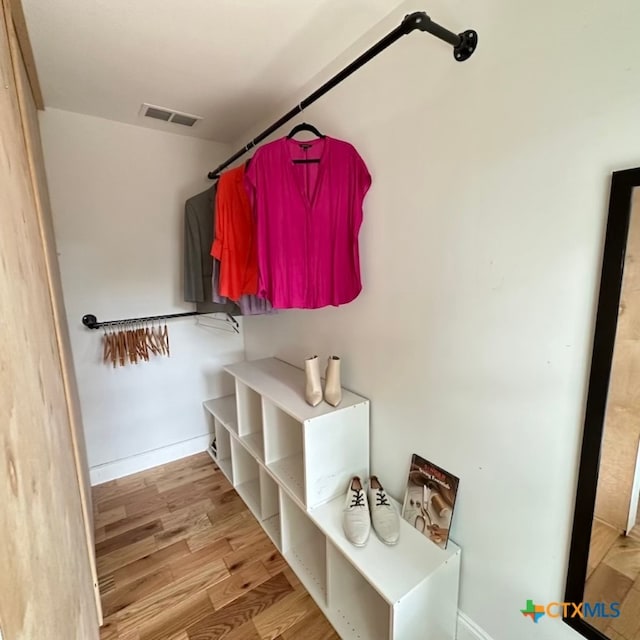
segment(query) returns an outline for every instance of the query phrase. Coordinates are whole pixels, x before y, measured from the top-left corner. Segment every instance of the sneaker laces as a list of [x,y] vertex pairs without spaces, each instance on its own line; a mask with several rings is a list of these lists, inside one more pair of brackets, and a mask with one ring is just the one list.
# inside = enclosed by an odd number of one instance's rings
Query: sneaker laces
[[386,495],[383,491],[379,490],[378,490],[376,494],[376,506],[391,506],[387,499]]
[[362,489],[360,490],[353,490],[355,494],[352,498],[352,502],[349,507],[364,507],[364,493]]

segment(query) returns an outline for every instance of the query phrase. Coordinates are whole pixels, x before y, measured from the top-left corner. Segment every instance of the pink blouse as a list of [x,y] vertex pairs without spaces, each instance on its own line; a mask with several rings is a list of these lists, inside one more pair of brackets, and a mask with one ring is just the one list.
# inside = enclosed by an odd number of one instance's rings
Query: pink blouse
[[[303,142],[293,139],[281,138],[257,150],[245,174],[245,183],[252,202],[257,225],[259,276],[258,294],[270,300],[274,308],[315,308],[345,304],[356,298],[361,290],[358,237],[363,215],[362,207],[364,198],[371,184],[371,177],[361,157],[350,143],[328,137]],[[318,164],[295,164],[293,159],[320,159]]]

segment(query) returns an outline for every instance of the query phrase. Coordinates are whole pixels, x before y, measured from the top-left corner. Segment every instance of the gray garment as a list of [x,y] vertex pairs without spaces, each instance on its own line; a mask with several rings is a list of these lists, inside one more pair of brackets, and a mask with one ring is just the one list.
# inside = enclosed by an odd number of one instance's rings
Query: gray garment
[[[254,315],[271,314],[276,312],[272,307],[269,301],[256,295],[250,295],[246,294],[241,296],[237,303],[243,316],[248,315]],[[214,259],[213,264],[212,285],[213,301],[219,303],[223,303],[229,299],[219,295],[219,274],[220,264],[218,260]]]
[[214,232],[214,227],[216,184],[211,188],[187,200],[185,204],[184,257],[184,300],[188,302],[195,302],[197,311],[205,313],[224,312],[239,314],[239,310],[237,305],[230,301],[223,303],[214,303],[212,292],[213,258],[210,253]]

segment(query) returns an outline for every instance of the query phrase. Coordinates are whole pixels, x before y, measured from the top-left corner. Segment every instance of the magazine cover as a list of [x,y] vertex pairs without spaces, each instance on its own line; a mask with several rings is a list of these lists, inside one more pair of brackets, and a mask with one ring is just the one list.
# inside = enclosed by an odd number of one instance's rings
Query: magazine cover
[[402,511],[403,518],[441,548],[446,549],[458,489],[459,479],[436,465],[413,453]]

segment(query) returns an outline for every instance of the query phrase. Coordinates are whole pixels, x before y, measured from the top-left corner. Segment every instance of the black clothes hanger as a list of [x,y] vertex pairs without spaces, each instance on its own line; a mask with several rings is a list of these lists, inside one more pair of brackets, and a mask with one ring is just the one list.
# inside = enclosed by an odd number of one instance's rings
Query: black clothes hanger
[[[314,134],[317,138],[322,139],[326,138],[326,135],[322,134],[316,127],[308,123],[303,122],[295,126],[290,132],[287,137],[287,139],[292,139],[298,132],[306,131]],[[293,164],[316,164],[320,162],[320,159],[314,158],[307,158],[303,159],[296,159],[292,160]],[[306,150],[305,143],[300,141],[300,146]]]
[[308,123],[303,122],[295,126],[286,137],[289,139],[293,138],[296,134],[300,132],[305,131],[312,133],[319,138],[325,138],[326,136],[319,131],[316,127]]

